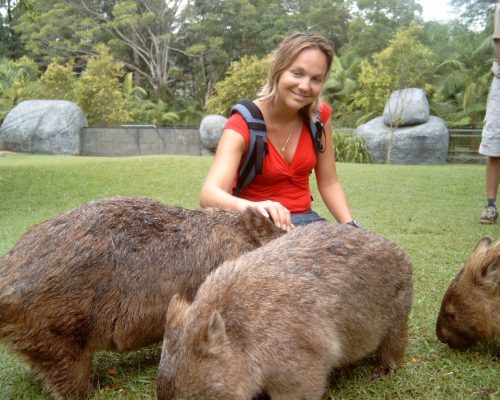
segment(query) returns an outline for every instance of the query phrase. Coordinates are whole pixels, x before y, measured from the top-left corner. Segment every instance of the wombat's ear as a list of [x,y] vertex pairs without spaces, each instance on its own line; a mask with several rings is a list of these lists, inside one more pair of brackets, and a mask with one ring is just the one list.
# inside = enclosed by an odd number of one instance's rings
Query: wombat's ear
[[493,258],[493,260],[487,263],[480,268],[478,276],[479,281],[483,284],[487,286],[493,286],[500,285],[500,255],[498,255]]
[[483,247],[487,247],[491,244],[492,240],[490,237],[486,236],[479,240],[474,249],[474,251],[475,251]]
[[207,328],[207,348],[208,352],[213,353],[217,353],[221,346],[225,345],[228,341],[226,333],[224,320],[218,311],[215,311],[211,316]]
[[182,298],[177,293],[171,298],[166,314],[166,332],[167,332],[180,324],[186,312],[189,307],[189,303]]

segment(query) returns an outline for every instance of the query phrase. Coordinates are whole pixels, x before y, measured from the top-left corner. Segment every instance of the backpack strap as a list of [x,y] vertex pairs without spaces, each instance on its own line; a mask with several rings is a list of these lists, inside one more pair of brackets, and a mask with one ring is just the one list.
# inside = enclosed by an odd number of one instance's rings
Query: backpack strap
[[241,100],[231,110],[231,115],[237,112],[243,117],[249,127],[250,135],[249,145],[245,157],[239,171],[236,185],[233,191],[234,195],[238,196],[241,189],[245,188],[250,184],[257,174],[261,174],[264,157],[268,152],[268,148],[266,132],[266,128],[263,116],[260,110],[252,100]]
[[[239,171],[235,188],[233,190],[233,195],[238,196],[241,189],[245,188],[252,182],[256,175],[262,173],[263,160],[268,151],[266,128],[263,116],[260,110],[252,100],[240,100],[231,110],[231,115],[237,112],[244,118],[249,128],[250,134],[249,145],[244,159]],[[324,131],[323,124],[318,113],[314,119],[307,122],[317,156],[317,153],[325,151],[320,141]]]
[[321,120],[318,112],[313,120],[307,121],[309,129],[315,150],[317,156],[319,153],[325,151],[321,143],[321,138],[324,132],[324,126]]

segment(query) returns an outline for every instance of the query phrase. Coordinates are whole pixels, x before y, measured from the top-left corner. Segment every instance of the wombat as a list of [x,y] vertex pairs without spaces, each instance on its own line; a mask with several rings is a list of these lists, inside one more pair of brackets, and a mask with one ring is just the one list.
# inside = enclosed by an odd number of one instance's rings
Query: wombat
[[437,320],[436,333],[440,341],[456,349],[465,349],[480,343],[485,343],[500,336],[500,240],[493,244],[491,238],[485,237],[478,242],[459,273],[453,280],[444,295]]
[[39,224],[30,229],[7,254],[0,258],[0,339],[25,358],[36,376],[42,379],[55,397],[65,399],[85,399],[90,392],[90,371],[92,355],[97,349],[124,352],[162,341],[165,315],[171,296],[176,292],[188,299],[193,299],[197,288],[211,271],[224,261],[260,246],[284,233],[267,218],[251,208],[241,213],[215,209],[191,210],[166,205],[159,202],[143,198],[116,197],[92,202]]
[[267,393],[272,400],[319,400],[325,393],[329,376],[332,371],[376,355],[375,377],[392,372],[401,364],[407,344],[407,323],[412,301],[412,277],[411,262],[403,250],[390,241],[358,228],[326,222],[317,222],[296,229],[258,249],[225,263],[207,277],[191,304],[177,294],[172,298],[167,312],[165,333],[157,383],[158,399],[249,400],[260,393]]

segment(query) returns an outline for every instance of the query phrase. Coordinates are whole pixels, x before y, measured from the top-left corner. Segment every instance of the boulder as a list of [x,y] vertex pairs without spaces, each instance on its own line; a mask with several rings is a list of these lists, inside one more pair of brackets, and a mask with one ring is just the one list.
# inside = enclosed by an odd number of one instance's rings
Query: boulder
[[202,147],[202,153],[214,154],[223,131],[225,125],[228,119],[225,117],[220,115],[212,114],[213,115],[208,115],[202,119],[199,129],[200,135],[200,139]]
[[429,120],[430,112],[429,104],[427,98],[423,89],[417,88],[407,88],[395,91],[394,91],[385,105],[383,114],[384,122],[387,126],[410,126],[425,123]]
[[29,100],[20,103],[7,114],[0,128],[0,145],[3,149],[18,152],[41,153],[76,155],[80,153],[80,129],[88,125],[83,111],[75,104],[69,101],[61,100]]
[[447,126],[444,120],[438,117],[430,116],[428,122],[418,125],[405,127],[393,128],[386,125],[383,116],[372,119],[367,123],[358,127],[353,133],[353,137],[362,137],[371,153],[373,163],[414,164],[437,164],[446,163],[449,141],[449,136]]

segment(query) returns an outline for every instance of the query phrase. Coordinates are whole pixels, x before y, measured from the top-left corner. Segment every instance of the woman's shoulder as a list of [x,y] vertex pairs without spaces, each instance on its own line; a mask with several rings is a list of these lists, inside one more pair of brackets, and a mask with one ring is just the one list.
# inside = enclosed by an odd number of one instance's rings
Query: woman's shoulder
[[226,123],[224,127],[225,129],[229,129],[237,131],[239,133],[244,134],[246,130],[247,132],[248,130],[248,126],[243,116],[239,113],[235,112],[229,118]]
[[318,107],[318,111],[321,119],[324,124],[331,116],[333,111],[329,104],[322,100],[320,100]]
[[250,132],[247,124],[245,120],[242,115],[236,112],[231,115],[227,121],[224,126],[224,130],[230,130],[238,133],[244,138],[246,147],[248,147]]

